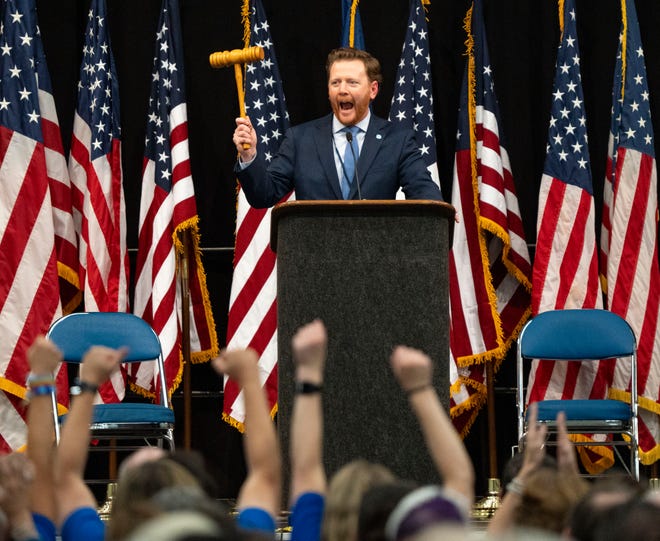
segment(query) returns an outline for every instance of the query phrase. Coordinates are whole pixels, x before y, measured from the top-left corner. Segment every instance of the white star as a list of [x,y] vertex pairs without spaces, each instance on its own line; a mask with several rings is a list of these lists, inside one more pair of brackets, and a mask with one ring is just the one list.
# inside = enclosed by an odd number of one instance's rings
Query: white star
[[566,161],[567,159],[568,154],[564,151],[563,150],[558,153],[559,159],[561,161]]
[[628,138],[634,138],[635,134],[635,130],[632,130],[632,128],[629,128],[625,133]]
[[29,100],[29,95],[32,93],[25,88],[21,91],[19,91],[21,101],[22,100]]
[[567,136],[569,134],[574,134],[575,128],[572,124],[569,123],[565,128]]
[[9,71],[11,75],[11,77],[19,77],[21,72],[21,69],[15,66],[14,67],[9,69]]
[[581,152],[582,145],[578,142],[577,142],[572,145],[573,149],[574,152],[577,153]]
[[403,93],[399,93],[396,99],[396,101],[400,104],[406,101],[405,95]]
[[429,153],[429,147],[425,145],[422,145],[422,147],[420,147],[420,151],[422,155],[430,154]]
[[20,23],[23,16],[17,9],[16,12],[10,14],[12,18],[12,22],[15,23]]
[[573,47],[574,45],[575,38],[568,36],[566,39],[567,44],[569,47]]
[[399,121],[403,121],[406,117],[405,113],[403,110],[399,110],[396,116],[396,117]]
[[24,36],[20,36],[21,44],[21,45],[25,45],[30,46],[33,38],[26,32]]
[[639,104],[635,101],[633,101],[630,105],[633,112],[634,112],[638,111],[639,107]]
[[105,124],[99,121],[99,122],[96,126],[96,127],[99,131],[104,132],[105,128]]
[[581,106],[582,100],[576,97],[573,101],[572,99],[572,101],[574,108],[579,109]]
[[561,145],[562,141],[562,137],[558,134],[553,137],[555,144],[560,145]]
[[637,74],[634,78],[636,84],[641,85],[643,82],[643,78],[641,75]]
[[557,89],[553,94],[555,100],[561,100],[564,93]]
[[92,142],[93,148],[94,150],[98,150],[101,148],[102,144],[103,143],[97,139]]
[[0,100],[0,110],[7,110],[10,103],[10,102],[4,99]]
[[560,66],[561,72],[564,73],[568,73],[569,69],[569,67],[565,62],[564,64]]
[[167,153],[165,152],[161,152],[159,155],[159,161],[167,163]]
[[583,169],[586,169],[587,162],[584,158],[580,158],[582,159],[578,160],[579,167]]
[[29,114],[28,115],[30,122],[38,123],[39,115],[39,113],[38,115],[34,109],[33,112]]
[[164,169],[161,175],[163,179],[168,180],[171,175],[171,174],[169,171],[169,170]]
[[0,48],[2,51],[2,55],[10,55],[10,52],[12,48],[6,42],[5,45],[1,47]]

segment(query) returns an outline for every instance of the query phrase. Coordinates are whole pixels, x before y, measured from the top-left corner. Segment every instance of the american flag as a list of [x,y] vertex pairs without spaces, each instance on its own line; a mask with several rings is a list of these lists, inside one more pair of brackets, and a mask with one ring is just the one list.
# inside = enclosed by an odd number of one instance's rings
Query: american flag
[[[55,232],[55,240],[62,307],[63,313],[70,313],[79,305],[81,298],[81,290],[79,278],[78,242],[74,222],[72,206],[72,190],[64,152],[58,118],[52,93],[51,83],[38,24],[34,34],[34,49],[41,118],[41,126],[45,148],[47,173],[48,175]],[[26,6],[32,4],[27,1]]]
[[[548,135],[546,160],[540,188],[537,227],[537,242],[533,272],[532,306],[534,315],[549,310],[571,308],[602,308],[595,229],[595,211],[586,128],[586,120],[580,70],[580,54],[576,27],[575,0],[565,0],[560,18],[563,28],[557,58]],[[528,402],[553,399],[580,398],[605,398],[608,382],[593,362],[585,364],[545,361],[532,364],[528,386]],[[598,456],[581,451],[584,466],[593,474],[613,465],[611,449],[598,447]],[[576,438],[587,441],[587,434]]]
[[341,47],[352,47],[363,50],[365,49],[365,42],[359,10],[359,0],[341,0],[342,18],[343,23],[342,30]]
[[530,313],[531,267],[508,156],[503,139],[485,33],[481,0],[475,0],[466,17],[465,26],[468,30],[468,58],[462,87],[453,180],[452,201],[460,221],[455,225],[449,263],[450,285],[450,408],[454,423],[461,434],[466,434],[486,398],[486,377],[485,363],[494,363],[492,368],[497,369]]
[[[184,69],[179,7],[177,0],[163,0],[156,38],[145,145],[140,213],[134,312],[151,324],[160,339],[165,361],[165,379],[170,394],[181,381],[183,367],[181,349],[182,334],[180,317],[182,312],[180,283],[177,278],[177,256],[183,253],[184,246],[179,238],[179,234],[189,234],[191,245],[188,262],[190,297],[190,341],[193,362],[207,360],[218,353],[217,338],[199,246],[198,218],[189,157],[187,115],[184,84]],[[157,376],[148,362],[129,373],[137,391],[152,395],[156,391]]]
[[[55,224],[57,219],[65,217],[68,180],[65,167],[49,167],[49,158],[61,151],[61,141],[47,75],[47,69],[38,31],[36,7],[33,1],[6,0],[2,6],[2,26],[0,30],[0,261],[4,279],[0,283],[0,316],[2,335],[0,342],[0,398],[0,450],[7,451],[19,448],[25,443],[24,411],[21,402],[25,395],[25,382],[29,369],[25,360],[27,350],[37,335],[46,332],[51,323],[62,314],[59,293]],[[57,400],[62,404],[68,404],[68,390],[65,371],[59,370]],[[62,208],[54,208],[51,190],[61,183]],[[63,240],[75,243],[69,232]]]
[[[638,345],[638,390],[640,410],[640,459],[643,464],[654,463],[659,452],[660,432],[660,284],[657,229],[658,219],[657,174],[647,78],[642,44],[634,2],[626,0],[623,24],[615,72],[610,145],[604,191],[603,221],[601,235],[601,271],[606,277],[607,309],[625,318],[635,331]],[[619,362],[613,374],[611,395],[620,398],[630,397],[630,375]]]
[[[260,356],[259,363],[261,377],[273,416],[277,407],[277,352],[276,257],[270,248],[271,209],[253,209],[248,202],[239,186],[233,276],[228,317],[227,348],[253,347]],[[247,64],[245,79],[245,108],[258,135],[257,151],[269,162],[277,151],[286,130],[290,125],[277,62],[267,20],[260,0],[251,0],[250,5],[250,46],[261,46],[264,50],[264,60]],[[226,379],[224,391],[223,419],[242,430],[245,416],[244,402],[239,388],[233,380]],[[282,200],[293,199],[293,193]]]
[[[88,14],[78,88],[78,102],[73,124],[73,133],[69,163],[69,171],[73,188],[74,217],[79,238],[80,281],[83,286],[85,311],[124,312],[129,309],[128,290],[129,263],[126,242],[126,220],[122,178],[118,79],[110,43],[105,0],[92,0]],[[121,373],[117,372],[110,381],[101,387],[100,394],[103,402],[117,402],[123,398],[125,383]]]
[[[440,186],[437,164],[434,123],[432,81],[429,48],[429,39],[424,7],[421,0],[411,0],[410,11],[405,39],[396,77],[396,83],[389,115],[389,120],[411,129],[415,132],[421,154],[434,181]],[[404,193],[400,192],[402,198]]]

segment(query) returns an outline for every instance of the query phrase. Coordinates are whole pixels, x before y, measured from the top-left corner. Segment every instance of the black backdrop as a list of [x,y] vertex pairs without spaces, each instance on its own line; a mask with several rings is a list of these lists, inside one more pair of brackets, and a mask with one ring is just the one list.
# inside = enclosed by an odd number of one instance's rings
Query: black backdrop
[[[224,339],[231,274],[231,249],[233,245],[236,185],[231,169],[236,155],[230,137],[238,109],[233,69],[211,70],[207,59],[210,52],[242,47],[241,0],[180,0],[188,103],[191,164],[196,191],[208,281],[220,340]],[[557,0],[485,0],[485,17],[495,83],[502,114],[501,127],[506,137],[528,242],[533,253],[538,193],[543,165],[558,33]],[[126,198],[129,248],[136,248],[143,145],[155,33],[160,9],[160,0],[107,0],[109,29],[118,72],[121,100],[124,182]],[[341,29],[341,0],[263,0],[280,66],[291,122],[298,123],[328,112],[324,64],[327,51],[338,45]],[[598,209],[606,160],[613,72],[620,22],[620,0],[577,0],[577,17],[591,162]],[[459,89],[464,67],[464,34],[462,22],[469,0],[433,0],[428,13],[433,76],[438,162],[444,196],[450,198]],[[65,146],[68,152],[89,0],[37,0],[38,14]],[[200,447],[213,462],[227,495],[232,496],[242,475],[239,439],[219,421],[218,385],[205,365],[194,368],[193,387],[199,392],[193,430],[193,446]],[[360,9],[367,48],[383,62],[384,83],[373,107],[376,114],[387,117],[408,16],[408,0],[361,0]],[[653,118],[660,124],[660,16],[656,0],[636,0],[647,65]],[[515,415],[506,389],[514,382],[506,365],[497,380],[503,406],[498,407],[500,462],[514,439],[507,429]],[[486,440],[482,418],[468,439],[481,481],[477,492],[484,490]]]

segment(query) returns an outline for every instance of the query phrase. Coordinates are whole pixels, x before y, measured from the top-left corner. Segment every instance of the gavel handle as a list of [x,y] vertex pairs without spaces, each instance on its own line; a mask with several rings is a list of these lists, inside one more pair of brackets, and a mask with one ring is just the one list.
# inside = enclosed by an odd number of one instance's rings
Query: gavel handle
[[[240,116],[244,118],[247,116],[246,113],[244,99],[243,81],[242,70],[242,64],[234,64],[235,78],[236,82]],[[243,143],[243,149],[246,150],[250,148],[250,143]]]

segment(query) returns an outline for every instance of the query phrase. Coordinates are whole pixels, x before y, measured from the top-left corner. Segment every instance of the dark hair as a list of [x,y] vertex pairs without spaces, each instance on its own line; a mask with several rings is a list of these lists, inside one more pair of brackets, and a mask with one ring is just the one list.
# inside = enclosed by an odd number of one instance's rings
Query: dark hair
[[625,474],[616,474],[600,478],[594,481],[589,490],[574,508],[569,520],[571,537],[579,541],[594,541],[597,526],[607,518],[614,508],[638,498],[643,494],[643,486],[637,481]]
[[418,487],[415,482],[405,480],[398,480],[392,482],[376,485],[368,489],[363,496],[360,507],[358,523],[358,540],[363,541],[385,541],[385,526],[390,514],[401,500],[405,496]]
[[660,541],[660,509],[652,503],[638,499],[632,499],[631,501],[621,504],[610,509],[608,513],[603,516],[601,521],[596,527],[594,537],[595,541],[618,541],[622,539],[629,541]]
[[342,48],[333,49],[328,55],[326,63],[326,71],[328,78],[330,73],[330,69],[333,64],[338,61],[342,61],[359,60],[363,62],[369,81],[375,81],[381,84],[383,80],[380,63],[376,58],[366,51],[349,47],[340,47]]

